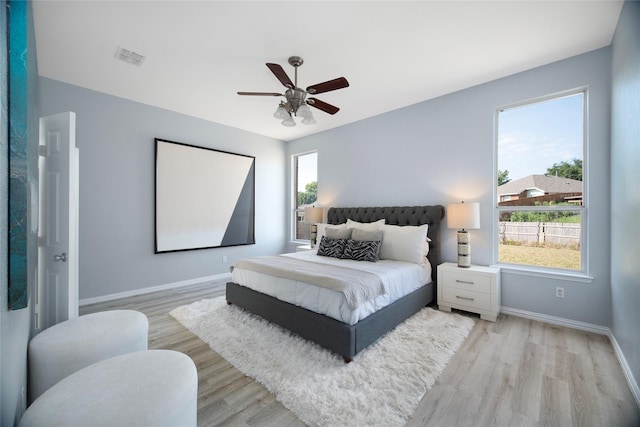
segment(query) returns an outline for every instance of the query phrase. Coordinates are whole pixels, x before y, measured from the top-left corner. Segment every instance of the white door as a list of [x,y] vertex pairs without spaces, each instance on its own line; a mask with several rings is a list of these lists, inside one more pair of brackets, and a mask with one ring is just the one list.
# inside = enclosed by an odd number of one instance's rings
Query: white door
[[38,287],[35,299],[35,330],[43,330],[62,321],[78,316],[78,277],[79,255],[78,250],[79,152],[75,139],[75,113],[69,112],[40,118],[39,153],[39,230],[38,267]]

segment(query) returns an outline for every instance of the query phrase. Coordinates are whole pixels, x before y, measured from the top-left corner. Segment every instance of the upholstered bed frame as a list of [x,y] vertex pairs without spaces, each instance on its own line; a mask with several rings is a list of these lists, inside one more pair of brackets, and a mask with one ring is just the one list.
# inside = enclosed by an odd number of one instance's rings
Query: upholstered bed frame
[[228,304],[234,304],[262,317],[339,354],[348,362],[360,351],[374,342],[380,337],[433,301],[436,294],[436,278],[437,266],[440,262],[440,223],[444,216],[444,207],[440,205],[430,206],[362,208],[330,208],[328,212],[328,223],[333,224],[345,223],[349,219],[360,222],[373,222],[384,218],[387,224],[404,226],[429,224],[428,236],[431,240],[428,258],[432,267],[432,282],[369,316],[354,325],[349,325],[328,317],[277,299],[231,282],[227,283],[226,296]]

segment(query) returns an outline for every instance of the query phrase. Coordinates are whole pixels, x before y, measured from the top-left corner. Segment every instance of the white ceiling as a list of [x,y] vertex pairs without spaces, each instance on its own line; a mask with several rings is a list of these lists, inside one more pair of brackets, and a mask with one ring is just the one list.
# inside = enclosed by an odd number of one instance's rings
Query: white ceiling
[[[380,2],[364,1],[69,1],[35,0],[33,6],[39,75],[49,78],[287,141],[359,120],[609,45],[622,7],[622,1],[384,1]],[[334,116],[313,109],[317,124],[285,128],[272,116],[281,98],[237,96],[236,91],[284,92],[284,88],[264,64],[268,62],[280,63],[293,81],[295,71],[286,61],[292,54],[302,56],[305,62],[298,70],[298,83],[302,87],[343,76],[351,83],[349,88],[317,95],[320,99],[342,109]],[[140,68],[113,58],[119,46],[146,56]]]

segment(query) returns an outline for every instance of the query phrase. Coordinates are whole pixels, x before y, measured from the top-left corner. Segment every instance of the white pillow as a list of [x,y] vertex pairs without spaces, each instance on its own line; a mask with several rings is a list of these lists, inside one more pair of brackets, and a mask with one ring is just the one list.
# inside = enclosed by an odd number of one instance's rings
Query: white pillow
[[382,228],[385,224],[385,218],[374,222],[368,223],[364,223],[358,222],[348,219],[347,218],[346,228],[354,228],[362,230],[369,231],[382,230]]
[[425,257],[428,251],[428,242],[427,238],[428,224],[420,226],[406,226],[384,225],[381,229],[384,233],[379,255],[380,259],[385,259],[403,261],[416,263],[423,265],[426,261]]
[[321,241],[322,237],[326,235],[326,228],[344,229],[346,228],[346,224],[338,224],[338,225],[323,223],[318,223],[317,226],[317,241],[318,245]]

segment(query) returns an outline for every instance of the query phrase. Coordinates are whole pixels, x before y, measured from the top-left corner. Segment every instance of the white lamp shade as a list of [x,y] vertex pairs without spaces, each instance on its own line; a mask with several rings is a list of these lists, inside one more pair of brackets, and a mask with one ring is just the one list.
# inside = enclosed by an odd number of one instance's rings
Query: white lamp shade
[[304,117],[301,123],[303,124],[307,124],[312,125],[310,124],[315,124],[316,122],[313,116],[314,115],[309,114],[309,115]]
[[296,126],[296,124],[292,117],[289,116],[281,122],[282,125],[286,127],[292,127]]
[[302,104],[299,108],[296,113],[297,116],[305,118],[306,117],[313,114],[312,113],[310,107],[306,104]]
[[480,229],[480,218],[479,203],[475,202],[471,203],[451,204],[447,205],[447,227],[455,229]]
[[275,113],[274,112],[274,117],[281,120],[287,119],[290,116],[286,109],[281,105],[277,108],[277,109]]
[[305,207],[304,210],[304,223],[314,224],[321,223],[323,218],[323,208],[317,207]]

